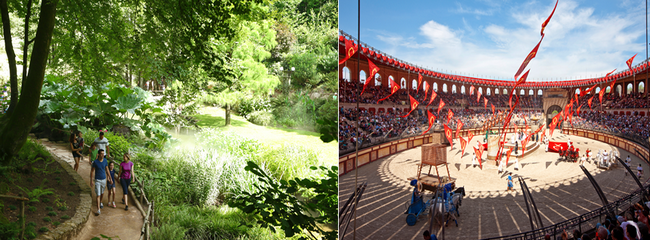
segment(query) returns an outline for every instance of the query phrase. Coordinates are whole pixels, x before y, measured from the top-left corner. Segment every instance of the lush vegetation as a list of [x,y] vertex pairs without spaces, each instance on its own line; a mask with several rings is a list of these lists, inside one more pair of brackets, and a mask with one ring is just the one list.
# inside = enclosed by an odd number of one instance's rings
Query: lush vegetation
[[[305,130],[316,133],[325,142],[335,141],[337,121],[337,2],[330,0],[224,0],[192,2],[152,0],[124,1],[53,1],[0,1],[4,29],[3,36],[10,72],[7,84],[1,79],[0,106],[0,161],[4,167],[26,159],[19,155],[30,131],[41,137],[64,141],[75,129],[83,132],[87,143],[96,137],[98,130],[107,130],[113,157],[130,151],[137,166],[135,175],[146,182],[145,192],[157,204],[159,224],[152,230],[156,239],[259,239],[336,237],[335,228],[325,226],[335,223],[337,174],[331,159],[324,159],[320,150],[289,140],[257,140],[220,129],[206,128],[215,124],[248,126],[248,122],[289,132]],[[166,132],[169,128],[198,130],[194,147],[173,147],[174,139]],[[204,106],[223,107],[223,122],[198,113]],[[290,208],[277,212],[272,209],[281,202],[290,203]],[[47,216],[54,226],[61,224],[57,216]],[[75,193],[68,190],[64,196],[75,197]],[[265,206],[252,212],[251,205]],[[46,232],[37,224],[31,228]],[[235,119],[242,115],[246,121]]]

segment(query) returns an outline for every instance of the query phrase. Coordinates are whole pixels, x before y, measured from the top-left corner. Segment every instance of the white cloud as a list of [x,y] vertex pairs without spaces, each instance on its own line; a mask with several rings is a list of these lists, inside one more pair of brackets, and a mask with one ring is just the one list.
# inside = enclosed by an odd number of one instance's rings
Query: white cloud
[[[429,66],[430,69],[447,69],[447,72],[461,72],[467,75],[495,76],[501,79],[511,79],[525,57],[539,41],[541,25],[553,8],[554,3],[542,6],[530,2],[510,8],[505,15],[506,20],[517,24],[508,26],[498,22],[484,23],[484,27],[472,28],[464,21],[460,29],[454,29],[433,20],[427,22],[420,27],[419,36],[390,36],[390,34],[378,34],[379,39],[392,45],[389,54],[418,65]],[[628,12],[599,15],[594,14],[594,9],[582,7],[575,1],[565,0],[559,2],[556,12],[545,30],[546,35],[541,45],[536,58],[532,60],[528,66],[531,71],[529,79],[571,78],[603,75],[615,68],[622,70],[626,68],[625,61],[636,52],[641,56],[645,50],[644,44],[637,41],[644,35],[644,9],[633,9]],[[467,38],[463,30],[478,29]],[[470,11],[459,4],[459,9]],[[636,63],[640,62],[644,57],[638,57]]]

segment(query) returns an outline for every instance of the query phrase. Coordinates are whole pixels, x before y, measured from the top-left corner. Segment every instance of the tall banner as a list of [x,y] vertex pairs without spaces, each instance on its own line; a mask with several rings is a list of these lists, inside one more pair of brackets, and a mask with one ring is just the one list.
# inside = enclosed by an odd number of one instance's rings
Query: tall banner
[[551,125],[550,123],[550,128],[549,137],[552,137],[554,129],[557,125],[559,122],[559,117],[562,115],[560,114],[555,114],[557,115],[553,117],[552,120]]
[[448,125],[451,119],[452,119],[454,114],[451,109],[448,109],[447,119],[447,123]]
[[467,136],[468,139],[467,140],[468,142],[471,141],[474,136],[474,134],[470,131],[468,131],[468,138]]
[[491,109],[493,113],[494,116],[496,114],[494,105],[491,103]]
[[541,27],[542,27],[541,30],[541,36],[544,36],[544,32],[545,28],[549,22],[555,11],[557,7],[557,5],[559,1],[560,0],[556,0],[556,2],[555,6],[553,10],[549,16],[546,21],[544,21]]
[[478,149],[475,147],[473,147],[474,150],[478,161],[481,168],[482,170],[482,151]]
[[633,60],[637,54],[635,54],[635,55],[631,57],[631,58],[626,61],[627,66],[628,66],[631,71],[633,70],[632,67]]
[[419,92],[419,88],[421,84],[422,80],[422,76],[419,72],[418,74],[418,86],[416,88],[416,92]]
[[613,80],[610,84],[609,88],[610,86],[610,93],[614,93],[614,86],[616,82],[616,80]]
[[430,130],[432,126],[435,121],[436,117],[428,110],[427,111],[427,115],[428,115],[427,119],[428,119],[429,126],[427,130],[423,132],[422,136],[426,134]]
[[340,62],[339,60],[339,65],[343,64],[346,61],[356,53],[358,46],[353,43],[353,41],[346,39],[345,38],[345,42],[346,56]]
[[486,109],[488,101],[488,99],[484,97],[483,100],[484,98],[484,111]]
[[539,42],[527,56],[523,62],[515,75],[515,79],[519,79],[518,78],[523,71],[531,60],[535,57],[541,43],[544,37],[542,35],[542,37]]
[[453,133],[451,129],[445,124],[443,124],[445,133],[445,135],[451,146],[452,149],[453,147]]
[[436,92],[432,90],[431,98],[430,99],[428,105],[427,103],[427,107],[432,103],[435,98],[436,98],[437,94]]
[[413,98],[413,97],[409,95],[410,101],[411,110],[405,115],[400,117],[404,118],[410,115],[411,112],[416,109],[419,104],[419,102]]
[[[370,82],[373,77],[378,73],[379,69],[373,62],[368,59],[369,69],[370,74],[366,80],[365,80],[362,92],[361,91],[361,96],[365,90],[367,86]],[[394,85],[396,85],[395,83]]]
[[576,114],[577,112],[577,116],[579,116],[581,107],[583,105],[580,105],[577,109]]
[[[378,100],[378,103],[387,99],[391,96],[396,92],[399,90],[399,86],[391,79],[388,80],[392,82],[391,87],[391,93],[386,97]],[[410,98],[414,100],[412,97]]]
[[457,126],[456,133],[456,137],[460,138],[461,137],[460,134],[460,130],[462,129],[463,123],[459,120],[457,120]]
[[[592,109],[592,101],[595,96],[595,95],[591,97],[588,101],[588,105],[591,111]],[[604,92],[604,90],[599,91],[602,92]]]
[[469,96],[473,95],[474,91],[474,87],[475,86],[471,85],[469,91]]
[[481,92],[477,91],[477,102],[478,104],[481,96]]
[[600,91],[599,94],[599,98],[601,105],[602,103],[602,98],[604,94],[605,91]]
[[466,142],[462,137],[459,137],[461,146],[462,153],[461,154],[461,158],[464,154],[464,152],[467,144],[467,140]]
[[614,70],[606,74],[606,77],[615,72],[616,70],[615,68]]
[[428,94],[429,86],[427,82],[426,81],[422,84],[424,84],[424,91],[425,93],[423,101],[425,101]]
[[441,110],[445,105],[444,101],[441,99],[439,105],[437,112],[437,115],[439,115]]
[[512,152],[512,148],[511,148],[509,149],[508,150],[506,156],[507,157],[506,160],[506,167],[507,167],[509,160],[510,157]]

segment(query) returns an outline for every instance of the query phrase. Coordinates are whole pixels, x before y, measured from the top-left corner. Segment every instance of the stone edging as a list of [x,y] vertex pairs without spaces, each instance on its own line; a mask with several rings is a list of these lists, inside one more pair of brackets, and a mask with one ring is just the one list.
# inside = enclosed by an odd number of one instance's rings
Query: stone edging
[[[52,230],[40,235],[36,238],[37,240],[44,239],[76,239],[76,237],[84,227],[88,220],[91,212],[92,199],[91,197],[92,191],[82,178],[68,163],[50,152],[51,155],[76,182],[81,189],[79,196],[80,200],[79,204],[76,208],[76,213],[72,218],[64,222],[56,228]],[[41,144],[38,140],[33,139],[31,140]]]

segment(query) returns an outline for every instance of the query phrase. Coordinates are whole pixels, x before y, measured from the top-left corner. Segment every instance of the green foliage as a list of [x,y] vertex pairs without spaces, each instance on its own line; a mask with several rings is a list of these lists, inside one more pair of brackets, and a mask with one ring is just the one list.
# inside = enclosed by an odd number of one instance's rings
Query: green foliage
[[152,239],[168,240],[183,239],[185,236],[186,229],[182,227],[178,224],[177,223],[173,223],[171,224],[167,224],[152,228]]
[[[124,137],[116,134],[112,132],[105,132],[104,136],[109,142],[109,147],[111,156],[121,162],[122,157],[124,153],[128,153],[135,146],[131,143]],[[99,132],[93,129],[81,128],[80,130],[84,135],[89,146],[99,135]]]
[[28,209],[28,210],[32,212],[36,212],[37,208],[33,206],[29,206]]
[[55,226],[57,226],[61,224],[60,222],[56,221],[55,220],[52,224]]
[[70,216],[66,215],[65,215],[60,218],[62,219],[66,219],[64,220],[70,219]]
[[48,206],[44,208],[48,211],[52,211],[54,209],[52,207]]
[[51,211],[46,214],[49,216],[55,216],[58,214],[56,213],[57,212]]
[[31,191],[25,188],[19,187],[21,186],[15,186],[27,194],[29,199],[33,200],[37,199],[36,200],[43,196],[53,194],[54,189],[52,188],[50,188],[44,189],[43,186],[40,186],[32,190]]
[[273,114],[267,111],[256,111],[251,113],[248,116],[248,120],[253,123],[258,125],[265,126],[269,126],[273,124]]
[[50,230],[46,227],[41,227],[40,229],[39,227],[39,232],[44,232],[42,233],[47,232]]
[[250,120],[249,114],[259,111],[269,111],[271,108],[270,99],[266,98],[254,96],[248,96],[240,99],[237,103],[233,105],[233,110],[239,113],[239,115],[244,117]]
[[150,93],[137,87],[130,88],[109,82],[97,87],[65,84],[61,78],[53,75],[48,75],[44,82],[41,94],[41,99],[37,118],[43,128],[56,128],[71,129],[76,128],[80,130],[87,128],[111,128],[117,125],[123,125],[136,132],[141,131],[146,134],[153,135],[161,140],[166,141],[170,136],[165,132],[156,131],[154,113],[159,113],[163,110],[154,104]]
[[[229,204],[240,209],[244,212],[257,215],[257,223],[264,227],[269,227],[272,231],[283,230],[286,237],[291,237],[304,231],[307,231],[312,239],[318,239],[313,233],[320,233],[328,239],[337,239],[337,232],[332,232],[328,233],[323,230],[317,225],[318,219],[305,214],[310,209],[317,205],[331,205],[329,199],[336,199],[337,194],[335,190],[332,196],[319,198],[316,204],[307,204],[298,200],[297,195],[302,183],[308,186],[315,187],[314,185],[320,183],[310,180],[302,180],[298,179],[286,181],[282,180],[278,182],[253,162],[249,161],[245,169],[258,176],[261,183],[255,185],[256,191],[248,192],[244,192],[232,199]],[[334,184],[336,187],[338,178],[323,180],[323,184]],[[323,191],[319,191],[319,197],[323,194],[331,194],[332,186]],[[336,214],[329,216],[321,219],[330,221]]]
[[74,196],[75,194],[75,193],[71,191],[71,192],[68,193],[69,196]]
[[45,217],[44,216],[43,221],[47,222],[51,222],[51,218],[49,217]]
[[57,208],[59,209],[57,210],[62,211],[66,211],[67,210],[67,206],[62,206]]
[[50,200],[47,198],[43,198],[42,197],[41,202],[45,203],[49,203]]
[[119,236],[109,237],[105,235],[101,234],[100,233],[101,238],[97,237],[94,237],[90,239],[93,240],[98,240],[105,239],[109,240],[116,239],[122,239]]
[[17,210],[17,207],[14,205],[9,205],[9,209],[12,210]]

